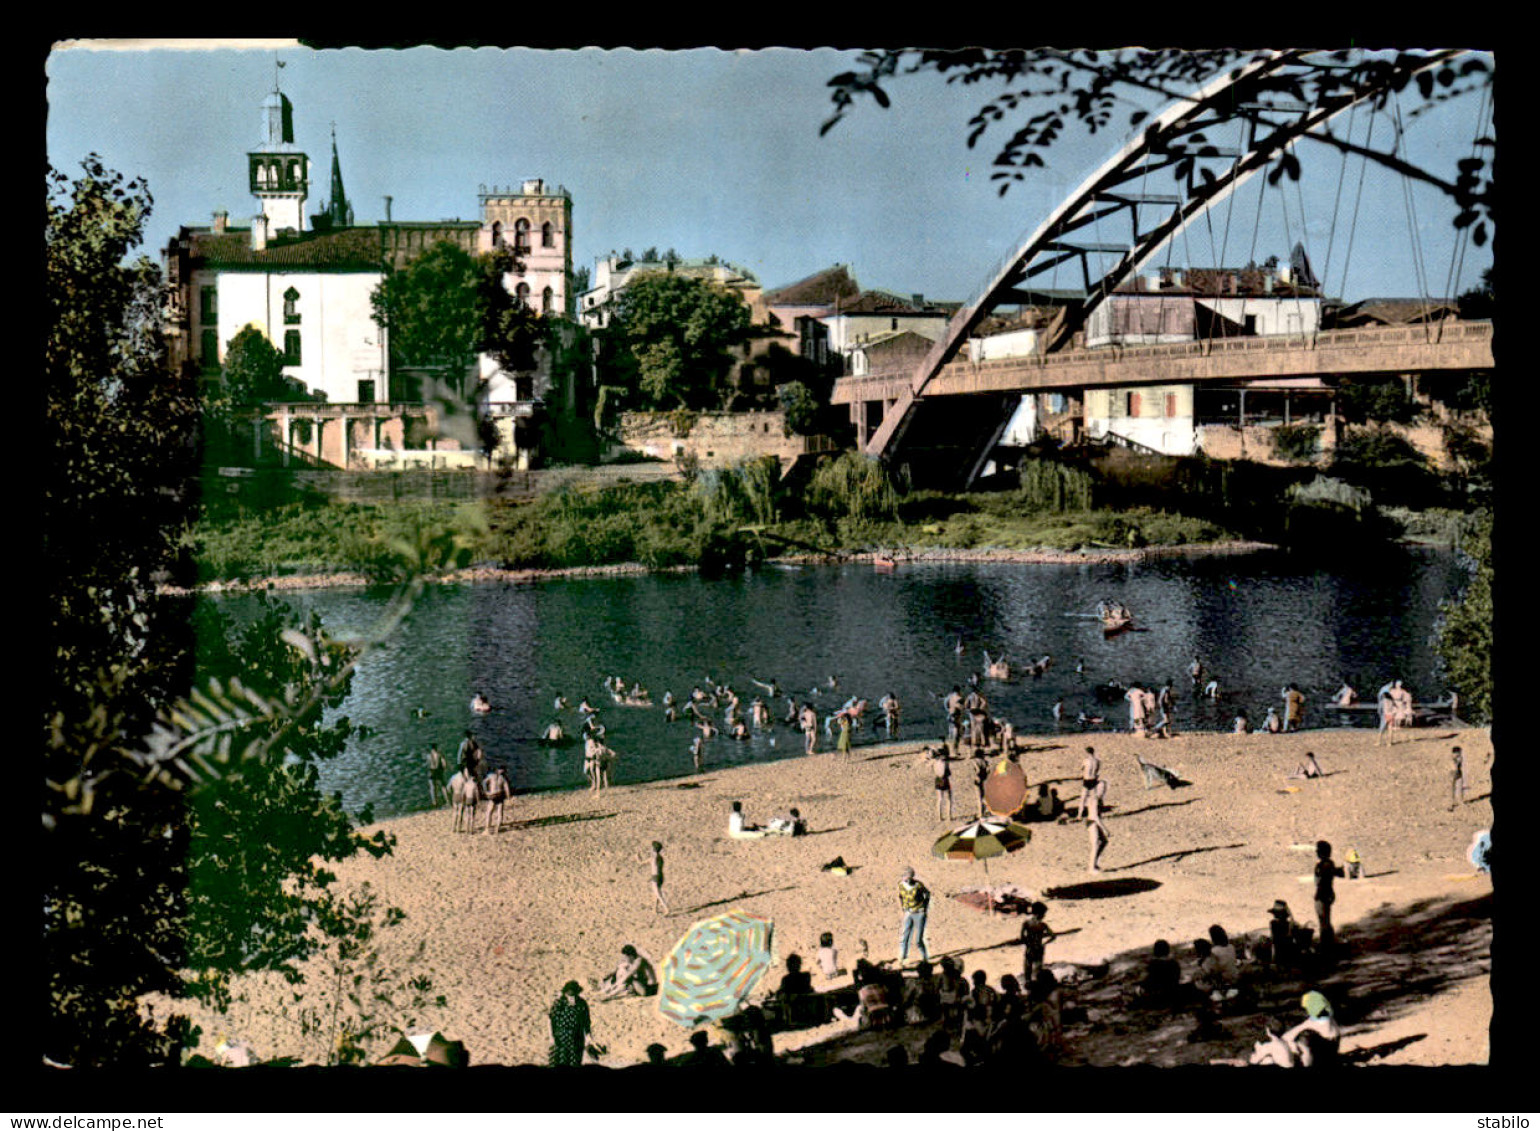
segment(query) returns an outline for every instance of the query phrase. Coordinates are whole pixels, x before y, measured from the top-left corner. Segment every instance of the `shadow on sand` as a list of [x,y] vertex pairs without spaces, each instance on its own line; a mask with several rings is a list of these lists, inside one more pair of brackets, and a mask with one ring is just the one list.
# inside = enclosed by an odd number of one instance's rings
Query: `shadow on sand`
[[[1148,947],[1112,956],[1105,974],[1063,989],[1066,1009],[1065,1053],[1058,1063],[1065,1067],[1138,1065],[1161,1067],[1199,1066],[1221,1058],[1247,1058],[1263,1032],[1264,1017],[1280,1016],[1294,1023],[1304,1018],[1299,999],[1306,990],[1319,989],[1331,1001],[1344,1032],[1344,1063],[1372,1064],[1427,1037],[1422,1032],[1379,1043],[1365,1043],[1379,1028],[1456,983],[1490,973],[1491,893],[1470,899],[1430,898],[1397,907],[1386,906],[1338,929],[1343,951],[1335,959],[1292,969],[1248,967],[1250,998],[1245,1007],[1225,1012],[1204,1039],[1196,1039],[1197,1016],[1188,1009],[1136,1009],[1123,1006],[1123,997],[1141,978]],[[846,1063],[881,1065],[894,1045],[904,1046],[912,1064],[935,1025],[843,1034],[803,1050],[801,1060],[813,1066]],[[1193,960],[1190,945],[1177,945],[1175,954],[1187,969]],[[1008,941],[955,954],[1008,949],[1020,943]],[[1257,929],[1240,936],[1249,946],[1267,933]]]

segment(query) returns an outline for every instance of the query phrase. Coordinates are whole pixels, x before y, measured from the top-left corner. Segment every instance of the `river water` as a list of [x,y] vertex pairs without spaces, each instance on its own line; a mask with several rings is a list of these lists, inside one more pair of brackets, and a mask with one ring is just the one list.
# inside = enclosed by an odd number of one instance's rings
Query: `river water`
[[[534,741],[552,719],[577,732],[576,710],[553,711],[556,695],[601,707],[609,744],[621,755],[612,777],[616,784],[688,774],[693,726],[665,722],[662,710],[615,707],[602,683],[607,674],[646,685],[657,703],[669,689],[681,700],[708,678],[734,686],[747,706],[760,691],[750,680],[776,681],[784,694],[813,701],[825,716],[853,694],[869,697],[873,724],[879,698],[891,692],[903,703],[901,738],[932,739],[945,732],[941,696],[983,668],[985,650],[1019,664],[1050,654],[1053,664],[1042,678],[983,683],[994,715],[1010,719],[1022,734],[1052,732],[1052,705],[1060,700],[1066,731],[1081,711],[1105,715],[1107,726],[1126,724],[1126,705],[1097,703],[1097,684],[1172,681],[1177,729],[1228,730],[1238,707],[1258,723],[1291,681],[1307,695],[1306,728],[1368,724],[1369,714],[1346,715],[1323,706],[1345,677],[1367,698],[1390,678],[1402,678],[1420,700],[1443,697],[1431,644],[1440,601],[1457,595],[1466,575],[1450,552],[1396,547],[1324,569],[1281,553],[1161,560],[1133,565],[905,564],[888,574],[864,564],[763,569],[724,580],[669,573],[432,587],[390,641],[364,658],[342,712],[373,731],[321,768],[323,787],[341,791],[351,811],[371,803],[378,818],[426,807],[425,752],[434,741],[451,761],[467,728],[521,790],[582,786],[581,745],[555,751]],[[388,595],[360,589],[282,593],[294,607],[318,611],[332,633],[365,631],[382,614]],[[769,701],[774,726],[741,743],[720,735],[707,744],[707,766],[800,755],[802,735],[782,724],[785,697]],[[1105,639],[1097,621],[1081,616],[1104,598],[1128,604],[1144,630]],[[1221,683],[1219,702],[1202,700],[1185,673],[1195,655]],[[239,620],[251,614],[255,597],[211,597]],[[870,723],[855,733],[856,744],[885,740],[885,731]],[[468,710],[478,690],[496,707],[482,716]]]

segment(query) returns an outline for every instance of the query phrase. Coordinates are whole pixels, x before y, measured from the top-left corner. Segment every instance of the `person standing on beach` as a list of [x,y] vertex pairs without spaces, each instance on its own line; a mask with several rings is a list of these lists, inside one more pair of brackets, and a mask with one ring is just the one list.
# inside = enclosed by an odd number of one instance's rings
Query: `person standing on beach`
[[1376,738],[1376,745],[1380,745],[1388,732],[1392,732],[1390,738],[1393,742],[1393,728],[1395,724],[1395,706],[1393,698],[1393,692],[1398,681],[1392,680],[1380,688],[1376,695],[1379,719],[1378,731]]
[[1085,747],[1086,756],[1082,770],[1082,788],[1078,804],[1079,817],[1086,821],[1088,814],[1087,806],[1089,798],[1099,783],[1100,760],[1093,747]]
[[1111,837],[1102,819],[1102,806],[1107,789],[1107,782],[1099,781],[1086,798],[1088,830],[1090,845],[1090,858],[1089,871],[1093,873],[1102,872],[1099,864],[1102,853]]
[[1290,683],[1283,690],[1282,697],[1285,705],[1284,724],[1284,731],[1289,732],[1298,731],[1302,725],[1303,707],[1306,699],[1294,683]]
[[1036,978],[1039,971],[1043,968],[1046,942],[1052,939],[1056,933],[1044,921],[1048,908],[1041,902],[1033,902],[1021,926],[1020,937],[1023,947],[1023,984],[1030,986]]
[[450,801],[447,785],[447,762],[435,743],[431,745],[426,760],[430,781],[430,804],[436,807],[442,803],[446,804]]
[[[927,747],[924,753],[932,768],[937,804],[938,819],[950,820],[953,815],[953,805],[951,785],[950,756],[947,748],[944,744],[935,748]],[[943,815],[943,805],[946,811]]]
[[1452,802],[1449,808],[1452,812],[1460,805],[1464,803],[1468,786],[1462,749],[1458,745],[1452,749],[1453,758],[1451,776]]
[[481,776],[480,771],[484,756],[481,748],[470,731],[466,730],[458,751],[459,769],[470,777],[479,781]]
[[852,721],[850,715],[846,713],[840,713],[838,722],[839,730],[836,746],[836,753],[843,756],[850,754],[852,739]]
[[805,755],[812,755],[816,753],[817,735],[818,724],[816,711],[810,702],[803,707],[801,718],[801,724],[805,739]]
[[643,858],[650,866],[650,885],[654,896],[655,910],[662,914],[670,914],[670,909],[663,895],[664,874],[663,855],[663,846],[661,842],[653,841],[649,851],[644,851]]
[[911,937],[916,941],[922,961],[930,961],[925,938],[925,933],[930,897],[929,889],[917,879],[913,867],[904,868],[899,889],[899,902],[903,915],[901,928],[899,961],[902,965],[907,959]]
[[1344,875],[1344,870],[1331,859],[1332,847],[1328,841],[1320,840],[1316,846],[1317,860],[1314,871],[1315,885],[1315,906],[1319,928],[1319,943],[1322,954],[1326,954],[1335,943],[1334,929],[1331,919],[1331,908],[1334,901],[1334,879]]
[[690,750],[694,772],[698,774],[702,772],[703,764],[704,738],[701,734],[697,734],[692,741]]
[[549,1064],[553,1067],[576,1067],[581,1066],[588,1036],[592,1028],[588,1005],[583,999],[581,985],[576,981],[569,981],[562,989],[561,995],[551,1007],[548,1013],[552,1042]]

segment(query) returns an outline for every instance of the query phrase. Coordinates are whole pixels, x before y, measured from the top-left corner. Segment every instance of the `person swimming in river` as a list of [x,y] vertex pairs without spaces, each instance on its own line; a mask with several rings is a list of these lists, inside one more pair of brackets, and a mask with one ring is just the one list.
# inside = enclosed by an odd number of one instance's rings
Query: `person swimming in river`
[[553,720],[546,729],[542,736],[542,741],[551,745],[558,745],[565,742],[566,736],[560,722]]
[[767,682],[751,678],[750,682],[759,687],[763,688],[768,696],[773,699],[781,694],[777,681],[773,679]]
[[470,709],[475,713],[481,714],[488,713],[493,709],[491,704],[482,693],[478,692],[473,695],[470,705]]
[[1011,676],[1011,667],[1003,653],[998,657],[992,657],[986,649],[983,654],[985,661],[985,673],[987,677],[1002,681],[1008,681]]

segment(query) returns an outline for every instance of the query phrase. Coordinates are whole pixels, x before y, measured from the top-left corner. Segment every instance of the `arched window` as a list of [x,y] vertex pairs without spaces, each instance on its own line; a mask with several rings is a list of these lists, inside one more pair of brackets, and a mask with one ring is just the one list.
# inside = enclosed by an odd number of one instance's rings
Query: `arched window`
[[515,289],[515,296],[519,305],[523,307],[528,307],[529,303],[530,288],[527,283],[520,282]]
[[542,224],[541,232],[542,236],[541,246],[547,248],[554,247],[554,231],[552,223],[546,222]]
[[288,183],[286,187],[292,188],[297,187],[301,180],[301,178],[298,160],[290,160],[288,164]]
[[515,224],[515,250],[527,252],[530,247],[529,220],[520,217]]
[[291,330],[285,332],[284,359],[284,365],[298,365],[302,364],[301,335],[298,330]]
[[504,247],[503,228],[501,221],[495,221],[492,225],[492,238],[493,248]]
[[542,295],[542,313],[548,315],[553,312],[554,298],[554,293],[552,288],[548,286],[544,288]]
[[299,293],[295,288],[291,287],[284,292],[283,299],[283,315],[285,324],[297,324],[302,320],[297,308],[297,303],[300,297]]
[[275,189],[280,188],[282,183],[282,169],[281,162],[275,159],[269,163],[269,187]]

